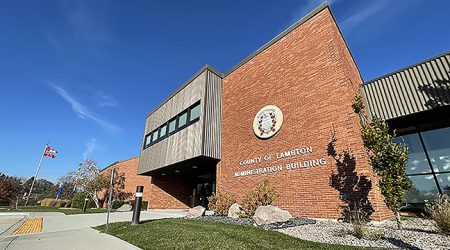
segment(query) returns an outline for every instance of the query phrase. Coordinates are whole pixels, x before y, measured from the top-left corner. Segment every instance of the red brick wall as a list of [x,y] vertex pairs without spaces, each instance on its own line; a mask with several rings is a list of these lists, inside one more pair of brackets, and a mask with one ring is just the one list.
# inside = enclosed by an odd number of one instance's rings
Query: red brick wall
[[[149,201],[149,208],[156,209],[184,209],[189,207],[190,195],[192,190],[191,185],[180,178],[161,176],[153,177],[137,175],[137,170],[139,158],[137,157],[127,160],[121,161],[115,164],[114,163],[116,175],[119,176],[123,174],[125,187],[121,191],[125,193],[129,193],[132,195],[125,200],[134,200],[134,194],[138,185],[144,186],[143,199],[145,201]],[[112,166],[108,168],[101,173],[106,173],[111,170]],[[100,196],[106,201],[107,197],[105,197],[106,191]],[[105,201],[104,206],[108,206]]]
[[189,208],[190,196],[192,191],[190,183],[187,183],[183,178],[179,178],[166,176],[156,176],[152,177],[150,189],[151,191],[149,197],[151,201],[150,204],[150,208],[155,209],[184,209]]
[[[124,188],[120,190],[125,193],[129,193],[132,195],[126,200],[134,200],[135,196],[136,188],[138,186],[144,186],[143,199],[145,201],[150,201],[151,185],[150,186],[151,179],[150,177],[137,175],[137,170],[139,158],[135,157],[130,159],[118,162],[114,164],[115,168],[115,172],[118,177],[123,174],[124,178]],[[102,171],[103,174],[112,170],[112,166]],[[106,202],[107,197],[103,197]],[[104,206],[108,205],[105,201]]]
[[[297,216],[321,218],[338,218],[342,214],[338,206],[344,204],[339,198],[339,191],[331,186],[331,175],[337,171],[337,163],[328,153],[328,146],[334,130],[337,140],[336,145],[337,154],[347,150],[356,159],[356,171],[347,170],[347,172],[354,172],[356,176],[364,175],[373,183],[368,197],[375,211],[372,219],[383,219],[390,215],[383,202],[375,183],[361,139],[359,121],[351,106],[353,98],[362,81],[357,68],[328,8],[326,8],[287,35],[240,67],[225,78],[223,82],[222,159],[217,170],[217,188],[219,192],[234,193],[241,202],[244,195],[265,179],[269,180],[280,195],[275,204]],[[267,140],[260,140],[253,134],[252,125],[255,114],[263,107],[270,104],[278,106],[283,112],[284,122],[280,131],[273,137]],[[268,166],[314,159],[325,157],[328,164],[324,167],[318,167],[267,174],[238,177],[234,177],[234,172]],[[239,166],[239,161],[268,154],[272,154],[311,145],[314,153],[307,155],[257,164],[245,167]]]

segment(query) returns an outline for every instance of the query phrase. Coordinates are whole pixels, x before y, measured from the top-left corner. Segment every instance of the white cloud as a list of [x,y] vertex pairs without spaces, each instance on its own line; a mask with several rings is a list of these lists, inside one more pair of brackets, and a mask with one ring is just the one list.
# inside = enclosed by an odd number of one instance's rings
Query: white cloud
[[76,114],[79,117],[83,119],[90,119],[96,122],[111,132],[115,133],[119,131],[120,129],[119,127],[111,123],[100,118],[89,110],[89,109],[79,102],[71,95],[65,90],[62,88],[54,84],[50,83],[49,84],[49,85],[52,89],[54,91],[64,99],[67,103],[71,105],[72,109]]
[[96,96],[97,101],[97,105],[101,107],[113,107],[117,106],[117,101],[111,96],[107,94],[102,90],[98,92],[97,92]]
[[373,16],[378,12],[382,10],[389,2],[389,0],[379,0],[377,1],[367,1],[367,3],[371,3],[370,4],[361,10],[356,11],[355,13],[349,16],[343,20],[340,24],[343,30],[347,31],[345,32],[350,32],[358,26],[362,25],[368,19]]
[[91,155],[94,151],[94,150],[98,148],[98,140],[95,138],[91,138],[91,140],[86,144],[86,148],[83,154],[83,158],[86,160],[90,154]]

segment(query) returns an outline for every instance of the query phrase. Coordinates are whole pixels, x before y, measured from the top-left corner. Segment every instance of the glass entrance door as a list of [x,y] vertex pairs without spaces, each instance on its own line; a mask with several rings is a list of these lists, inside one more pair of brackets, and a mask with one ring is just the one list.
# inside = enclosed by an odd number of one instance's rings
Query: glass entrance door
[[207,208],[208,203],[208,199],[207,198],[212,195],[214,186],[215,186],[213,182],[211,181],[203,181],[198,183],[197,183],[193,189],[191,199],[191,207],[200,206]]

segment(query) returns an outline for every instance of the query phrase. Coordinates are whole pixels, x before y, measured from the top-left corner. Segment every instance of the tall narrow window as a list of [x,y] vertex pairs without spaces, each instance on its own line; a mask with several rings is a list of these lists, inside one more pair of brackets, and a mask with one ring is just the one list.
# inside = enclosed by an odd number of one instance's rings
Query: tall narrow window
[[149,135],[146,135],[145,143],[145,147],[149,145],[151,142],[151,134],[147,134]]
[[155,130],[152,134],[152,142],[155,142],[158,138],[158,130]]
[[160,138],[162,138],[166,136],[167,132],[167,126],[166,124],[160,128]]
[[194,121],[196,119],[200,117],[200,103],[197,104],[190,109],[190,121]]
[[169,122],[169,131],[167,132],[171,133],[175,131],[176,127],[176,119],[175,119]]
[[178,128],[184,127],[187,123],[187,112],[182,113],[179,117],[178,124]]

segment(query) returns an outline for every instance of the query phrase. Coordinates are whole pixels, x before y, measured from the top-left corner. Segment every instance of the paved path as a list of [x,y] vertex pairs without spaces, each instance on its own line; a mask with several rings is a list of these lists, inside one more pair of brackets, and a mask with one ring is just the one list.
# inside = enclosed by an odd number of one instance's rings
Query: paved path
[[8,232],[5,231],[9,231],[15,224],[17,224],[23,220],[24,220],[27,215],[26,213],[1,213],[0,211],[0,236],[4,235]]
[[[24,249],[28,250],[41,249],[49,250],[72,249],[76,250],[95,249],[140,249],[132,245],[107,234],[101,233],[91,228],[91,227],[105,224],[106,220],[106,213],[74,215],[65,215],[62,213],[30,213],[30,217],[44,217],[42,233],[22,235],[6,236],[0,235],[0,250],[5,250]],[[147,220],[185,216],[186,212],[174,210],[151,210],[141,212],[141,220]],[[110,222],[131,221],[132,212],[116,212],[110,214]]]

